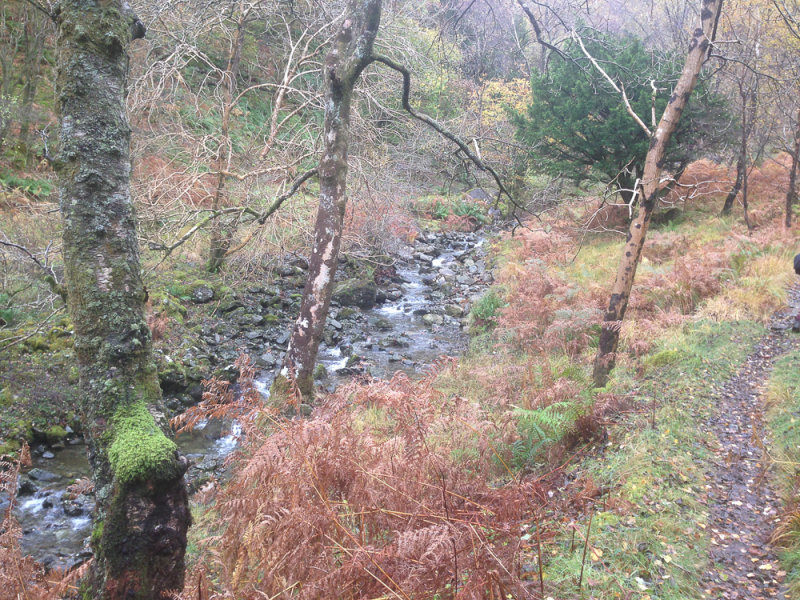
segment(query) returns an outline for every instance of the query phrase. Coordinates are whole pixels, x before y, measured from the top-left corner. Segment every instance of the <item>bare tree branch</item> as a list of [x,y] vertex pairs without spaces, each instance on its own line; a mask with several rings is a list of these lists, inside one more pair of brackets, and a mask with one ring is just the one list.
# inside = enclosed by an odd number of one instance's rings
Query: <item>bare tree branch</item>
[[26,0],[30,5],[41,12],[49,18],[52,22],[56,23],[56,18],[54,14],[50,11],[34,0]]
[[526,15],[534,31],[538,43],[548,49],[554,52],[564,59],[569,58],[560,49],[544,40],[542,36],[542,32],[537,19],[530,8],[524,0],[517,0],[518,4]]
[[[318,170],[314,168],[301,175],[286,192],[278,197],[262,212],[258,212],[247,206],[231,207],[219,210],[206,211],[209,213],[188,230],[177,240],[169,246],[157,245],[151,245],[151,249],[164,251],[164,255],[158,264],[160,264],[170,256],[172,252],[185,243],[201,229],[216,219],[226,215],[237,214],[241,216],[248,214],[252,216],[258,225],[263,225],[269,217],[277,211],[285,201],[292,197],[306,181],[317,174]],[[235,248],[227,251],[226,256],[238,251],[248,243],[253,236],[251,234],[246,240]]]
[[447,129],[437,121],[426,114],[417,112],[409,103],[411,74],[406,67],[385,56],[377,55],[372,58],[373,62],[378,62],[400,73],[403,77],[402,102],[403,108],[414,118],[426,124],[443,136],[456,144],[466,157],[482,171],[491,175],[499,189],[498,198],[503,194],[516,206],[518,206],[510,193],[495,170],[484,162],[470,150],[469,144]]
[[[582,51],[592,64],[606,79],[611,85],[616,92],[620,93],[628,113],[650,138],[653,136],[652,132],[632,108],[624,88],[624,86],[618,85],[599,64],[593,56],[588,51],[585,47],[581,38],[573,28],[572,33],[572,37],[579,45]],[[656,91],[654,87],[654,96]]]

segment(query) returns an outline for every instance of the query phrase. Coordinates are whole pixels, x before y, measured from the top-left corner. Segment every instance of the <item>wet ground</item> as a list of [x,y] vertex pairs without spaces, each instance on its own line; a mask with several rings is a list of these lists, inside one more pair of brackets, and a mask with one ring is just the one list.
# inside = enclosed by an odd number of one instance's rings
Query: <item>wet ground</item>
[[706,597],[729,600],[788,599],[783,583],[784,575],[774,549],[768,541],[780,520],[781,503],[776,491],[770,483],[770,461],[765,448],[763,393],[776,359],[789,350],[800,347],[800,335],[791,332],[791,323],[800,303],[800,290],[794,289],[791,296],[791,308],[774,316],[770,333],[760,340],[737,374],[717,390],[718,413],[703,426],[718,439],[713,466],[706,474],[710,509],[708,528],[711,538],[710,556],[713,567],[703,578]]

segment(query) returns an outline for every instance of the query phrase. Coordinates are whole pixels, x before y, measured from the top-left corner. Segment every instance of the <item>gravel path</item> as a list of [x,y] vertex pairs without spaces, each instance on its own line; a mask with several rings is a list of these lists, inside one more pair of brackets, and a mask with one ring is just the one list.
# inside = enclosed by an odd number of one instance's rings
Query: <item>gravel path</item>
[[762,443],[764,436],[762,395],[776,359],[791,349],[800,346],[800,335],[792,333],[790,327],[800,299],[800,288],[792,291],[791,308],[775,315],[770,332],[761,339],[736,375],[727,381],[717,391],[718,413],[703,425],[718,441],[713,464],[706,474],[710,516],[708,527],[711,537],[710,554],[713,566],[704,576],[705,597],[726,600],[787,599],[781,568],[775,551],[769,544],[769,539],[780,517],[781,503],[769,480],[769,464]]

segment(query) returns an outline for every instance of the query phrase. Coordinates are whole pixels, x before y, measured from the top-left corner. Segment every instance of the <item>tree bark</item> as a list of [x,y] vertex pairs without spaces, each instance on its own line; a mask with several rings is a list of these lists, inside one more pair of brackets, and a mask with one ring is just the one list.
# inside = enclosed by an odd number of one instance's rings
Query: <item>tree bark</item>
[[372,51],[381,16],[381,0],[350,0],[345,18],[325,62],[324,75],[326,86],[324,137],[325,149],[318,168],[320,185],[319,205],[316,217],[314,240],[309,265],[308,279],[304,291],[299,315],[294,325],[288,348],[279,372],[272,387],[272,392],[279,397],[286,397],[293,383],[302,396],[308,399],[313,398],[313,372],[317,354],[330,304],[338,260],[346,203],[346,185],[350,113],[353,88],[362,71],[373,59]]
[[79,367],[83,422],[86,430],[97,503],[91,542],[95,558],[90,577],[91,597],[104,599],[159,598],[183,587],[186,535],[190,520],[184,474],[188,465],[170,438],[161,408],[161,393],[143,310],[147,294],[142,281],[130,186],[129,127],[125,106],[129,41],[144,36],[144,28],[123,0],[62,0],[57,15],[57,102],[60,124],[60,154],[55,162],[59,178],[68,307],[75,331],[74,344]]
[[642,200],[636,217],[631,223],[610,299],[601,328],[598,350],[594,363],[593,381],[596,387],[604,387],[615,365],[620,329],[625,314],[647,231],[659,193],[660,178],[663,168],[666,148],[693,90],[706,57],[712,34],[721,10],[722,0],[702,0],[701,26],[694,30],[688,49],[688,55],[680,78],[650,142],[650,148],[647,154],[642,182]]
[[[217,174],[217,183],[211,207],[213,211],[218,211],[227,205],[226,172],[230,169],[231,154],[232,150],[230,136],[230,119],[233,106],[233,96],[236,86],[241,60],[241,54],[244,43],[246,21],[249,11],[241,2],[239,7],[240,15],[237,25],[236,35],[231,48],[226,69],[223,74],[224,84],[224,92],[220,136],[215,167]],[[222,266],[233,235],[229,225],[224,217],[219,217],[212,222],[207,270],[211,272],[217,272]]]
[[793,152],[787,193],[786,198],[786,205],[785,224],[786,228],[790,228],[792,223],[792,215],[793,205],[796,200],[797,192],[797,182],[798,162],[800,159],[800,109],[798,109],[796,126]]
[[736,168],[736,178],[734,184],[726,198],[721,213],[723,215],[729,215],[732,210],[733,204],[742,187],[743,180],[746,169],[744,157],[740,148],[740,153],[737,159]]

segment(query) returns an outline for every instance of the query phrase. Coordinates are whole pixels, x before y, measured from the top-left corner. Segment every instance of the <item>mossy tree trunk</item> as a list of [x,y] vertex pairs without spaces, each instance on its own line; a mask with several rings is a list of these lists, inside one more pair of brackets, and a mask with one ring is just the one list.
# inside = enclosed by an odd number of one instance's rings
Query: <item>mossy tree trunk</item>
[[695,29],[689,44],[687,58],[680,78],[652,137],[646,158],[641,188],[642,198],[637,215],[631,223],[609,302],[601,328],[598,350],[594,363],[593,380],[597,387],[605,386],[611,371],[615,365],[620,329],[625,314],[649,224],[660,192],[660,181],[667,146],[695,86],[699,74],[706,59],[711,38],[721,11],[722,0],[702,0],[701,26]]
[[798,109],[795,130],[795,135],[788,187],[786,198],[785,221],[786,228],[790,228],[792,223],[792,217],[793,205],[796,200],[797,194],[797,184],[798,162],[800,159],[800,109]]
[[324,152],[318,168],[320,191],[313,246],[309,264],[308,279],[304,291],[299,315],[294,325],[287,353],[273,385],[273,394],[285,395],[291,381],[295,382],[300,393],[307,398],[313,397],[313,371],[330,304],[341,241],[346,203],[346,186],[350,113],[353,89],[362,71],[373,59],[372,48],[379,27],[381,14],[381,0],[351,0],[332,48],[325,60],[324,75],[326,90],[324,133]]
[[161,394],[144,312],[146,292],[142,281],[133,207],[130,198],[129,126],[125,106],[129,41],[144,35],[144,29],[123,0],[62,0],[55,16],[58,30],[57,97],[60,125],[60,154],[55,164],[59,177],[68,308],[76,330],[74,343],[79,366],[82,407],[97,500],[92,546],[95,558],[90,580],[92,598],[158,598],[183,587],[186,535],[190,520],[185,480],[186,462],[170,438],[161,407]]

